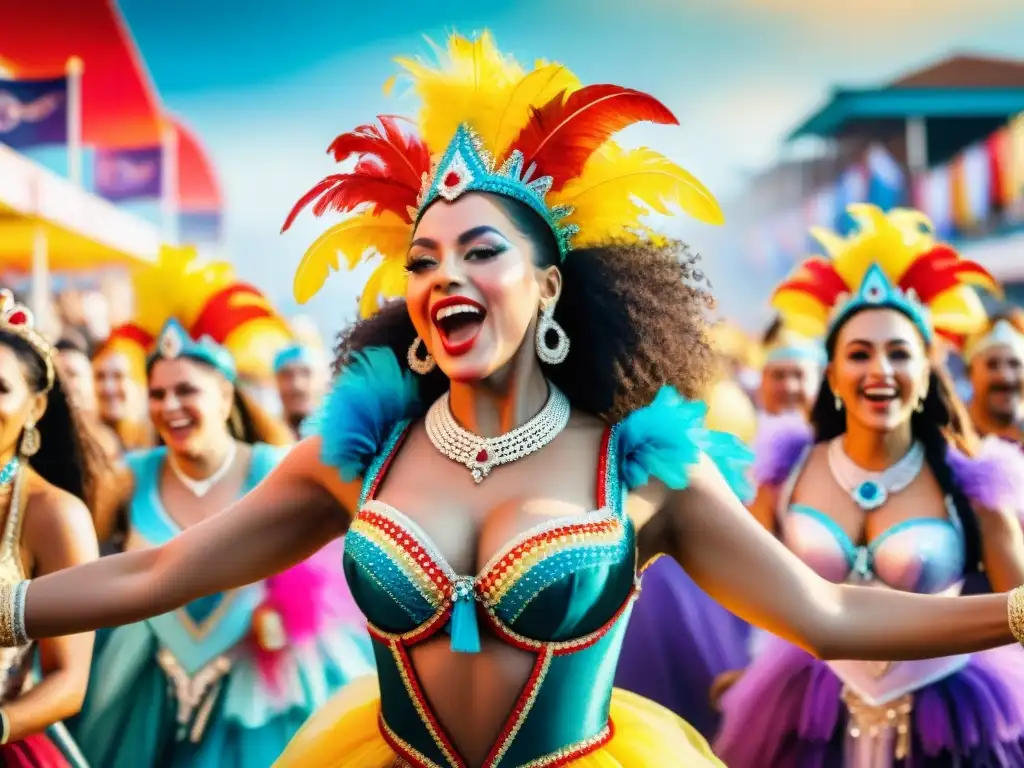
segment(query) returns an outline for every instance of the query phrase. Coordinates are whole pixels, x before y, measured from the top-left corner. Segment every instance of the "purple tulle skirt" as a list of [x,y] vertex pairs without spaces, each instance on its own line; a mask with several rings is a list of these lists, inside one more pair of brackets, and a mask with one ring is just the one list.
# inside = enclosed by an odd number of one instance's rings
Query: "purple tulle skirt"
[[[804,651],[777,638],[770,638],[743,677],[723,696],[723,723],[715,745],[715,753],[731,768],[843,768],[846,727],[846,708],[841,699],[842,683],[829,667]],[[911,768],[932,768],[936,766],[985,766],[989,768],[1015,768],[1024,765],[1024,651],[1016,645],[974,655],[965,668],[915,693],[910,732],[910,750],[907,760],[890,764]]]
[[641,592],[635,604],[626,633],[615,680],[616,686],[639,694],[672,710],[710,739],[717,729],[719,717],[710,704],[709,694],[712,682],[719,673],[746,667],[749,661],[747,646],[750,630],[747,624],[723,608],[699,588],[672,558],[661,557],[650,565],[643,574]]

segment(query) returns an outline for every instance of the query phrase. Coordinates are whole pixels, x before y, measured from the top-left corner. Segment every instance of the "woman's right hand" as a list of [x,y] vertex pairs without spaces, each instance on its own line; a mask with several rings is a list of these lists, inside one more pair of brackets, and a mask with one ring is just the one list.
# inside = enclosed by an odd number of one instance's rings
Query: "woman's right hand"
[[312,438],[297,445],[261,484],[225,511],[195,525],[161,547],[128,552],[33,580],[27,592],[25,615],[27,633],[34,639],[61,636],[131,623],[168,612],[198,598],[259,581],[304,560],[346,530],[349,518],[345,510],[355,509],[360,483],[343,483],[336,470],[320,462],[320,438]]

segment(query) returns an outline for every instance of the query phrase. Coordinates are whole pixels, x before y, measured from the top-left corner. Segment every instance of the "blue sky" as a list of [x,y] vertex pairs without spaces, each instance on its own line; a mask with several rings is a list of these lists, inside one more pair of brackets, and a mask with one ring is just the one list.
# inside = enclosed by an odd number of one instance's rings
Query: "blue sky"
[[[830,86],[876,83],[958,51],[1019,56],[1024,5],[1010,0],[856,0],[531,0],[327,2],[323,0],[178,0],[174,3],[122,0],[118,1],[165,104],[199,132],[219,169],[227,205],[227,256],[287,312],[298,311],[291,301],[291,275],[306,245],[327,225],[306,219],[284,237],[277,232],[294,199],[333,168],[324,151],[332,138],[381,112],[410,112],[414,102],[380,91],[397,55],[428,52],[422,34],[441,41],[448,30],[492,29],[500,46],[524,62],[540,56],[564,62],[588,82],[612,82],[652,92],[674,110],[683,126],[631,129],[626,141],[653,145],[698,175],[726,203],[742,189],[745,175],[777,158],[782,135],[827,96]],[[679,220],[665,225],[700,249],[724,310],[751,322],[759,318],[769,286],[735,278],[743,258],[728,232]],[[352,317],[361,275],[337,274],[306,309],[330,332]]]

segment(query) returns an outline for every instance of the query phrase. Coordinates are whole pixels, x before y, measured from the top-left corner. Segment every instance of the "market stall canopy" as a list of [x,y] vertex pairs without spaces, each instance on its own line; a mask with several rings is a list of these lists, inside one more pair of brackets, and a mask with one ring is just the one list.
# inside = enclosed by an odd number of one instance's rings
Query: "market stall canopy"
[[55,271],[81,271],[120,265],[131,266],[155,261],[160,249],[160,236],[155,227],[86,192],[7,147],[0,145],[0,270],[29,271],[38,236],[44,235],[49,269]]
[[204,147],[196,135],[177,118],[170,117],[171,123],[176,135],[178,163],[178,187],[177,202],[179,210],[193,212],[220,211],[222,206],[220,186],[211,161]]
[[161,144],[161,117],[156,94],[128,29],[112,0],[0,0],[0,55],[9,74],[17,78],[47,78],[63,76],[68,58],[77,57],[84,61],[82,81],[82,139],[87,146],[119,148],[153,146]]

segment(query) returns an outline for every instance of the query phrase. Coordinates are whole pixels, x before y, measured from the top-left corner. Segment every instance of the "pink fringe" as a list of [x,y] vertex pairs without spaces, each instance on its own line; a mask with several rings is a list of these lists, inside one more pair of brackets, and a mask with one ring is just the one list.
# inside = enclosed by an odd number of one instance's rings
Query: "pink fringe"
[[280,690],[284,677],[294,663],[290,652],[293,647],[311,641],[326,631],[343,626],[359,629],[365,626],[365,619],[355,604],[347,585],[342,568],[343,539],[337,539],[303,562],[265,581],[266,595],[263,607],[273,610],[280,616],[288,643],[281,651],[269,651],[256,644],[256,661],[265,682],[273,689]]

